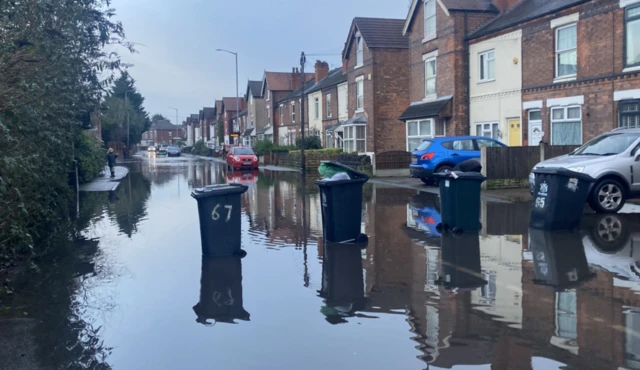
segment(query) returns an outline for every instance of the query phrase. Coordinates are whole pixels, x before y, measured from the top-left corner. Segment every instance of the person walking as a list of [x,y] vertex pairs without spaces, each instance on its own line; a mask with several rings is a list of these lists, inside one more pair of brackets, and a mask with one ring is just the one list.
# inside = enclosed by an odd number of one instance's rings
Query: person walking
[[115,176],[116,155],[116,153],[115,155],[113,148],[109,148],[106,160],[107,158],[107,163],[110,170],[111,176],[109,177],[114,178]]

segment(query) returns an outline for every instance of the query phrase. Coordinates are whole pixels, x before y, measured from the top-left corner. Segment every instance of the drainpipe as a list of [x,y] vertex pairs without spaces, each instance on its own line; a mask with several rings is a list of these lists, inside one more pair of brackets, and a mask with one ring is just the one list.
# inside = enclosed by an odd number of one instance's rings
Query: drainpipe
[[465,102],[467,109],[467,119],[466,134],[471,136],[471,127],[470,104],[470,86],[471,82],[470,77],[470,70],[469,41],[467,36],[468,32],[468,13],[466,10],[464,13],[464,28],[463,51],[466,62],[466,68],[464,68],[464,72],[466,76],[467,85],[465,87],[466,91],[466,95]]

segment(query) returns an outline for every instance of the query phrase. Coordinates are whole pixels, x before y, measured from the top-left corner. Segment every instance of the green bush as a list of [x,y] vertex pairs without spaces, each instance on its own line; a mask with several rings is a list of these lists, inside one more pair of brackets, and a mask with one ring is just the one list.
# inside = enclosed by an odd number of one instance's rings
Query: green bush
[[284,152],[289,152],[296,149],[296,147],[294,146],[273,146],[271,150],[271,152],[283,153]]
[[[305,136],[304,141],[304,148],[307,150],[322,149],[322,145],[320,136],[316,135],[308,135],[310,136]],[[296,145],[294,146],[298,149],[302,149],[302,140],[303,139],[299,138],[296,141]]]
[[262,139],[255,142],[254,147],[253,146],[254,151],[258,156],[262,156],[272,151],[274,145],[270,140],[266,139]]
[[78,175],[80,183],[86,183],[91,181],[97,177],[104,168],[106,164],[106,150],[102,148],[102,146],[98,139],[86,131],[82,131],[75,141],[75,158],[78,162]]
[[[323,153],[332,154],[341,153],[344,151],[340,148],[329,148],[327,149],[307,150],[305,150],[305,153]],[[290,153],[300,153],[300,150],[293,150],[295,151],[291,151]]]
[[194,148],[192,153],[195,155],[206,156],[208,155],[209,151],[209,150],[206,145],[206,143],[202,140],[200,140],[195,143]]

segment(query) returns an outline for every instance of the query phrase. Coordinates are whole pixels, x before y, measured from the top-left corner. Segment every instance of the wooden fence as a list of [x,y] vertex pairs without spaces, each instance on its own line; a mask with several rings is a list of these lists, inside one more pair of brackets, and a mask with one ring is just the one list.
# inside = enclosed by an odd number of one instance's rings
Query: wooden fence
[[403,151],[390,151],[381,153],[375,155],[376,170],[399,169],[407,169],[411,162],[411,153]]
[[481,149],[481,159],[483,175],[487,177],[487,181],[482,185],[487,188],[505,188],[526,187],[528,184],[528,177],[533,167],[538,163],[544,160],[570,153],[578,147],[576,146],[543,146],[507,147],[486,147]]

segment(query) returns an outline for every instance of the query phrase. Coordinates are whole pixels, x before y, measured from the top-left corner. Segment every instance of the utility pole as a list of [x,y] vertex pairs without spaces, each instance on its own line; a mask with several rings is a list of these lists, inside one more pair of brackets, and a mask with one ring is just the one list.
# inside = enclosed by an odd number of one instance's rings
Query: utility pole
[[[216,49],[216,51],[221,52],[225,52],[231,54],[235,56],[236,74],[236,121],[240,120],[239,119],[240,108],[239,101],[239,92],[238,71],[238,53],[236,52],[231,51],[223,49]],[[233,129],[233,124],[232,126],[230,129]],[[238,138],[239,140],[239,135]]]
[[176,126],[179,126],[180,125],[178,119],[178,109],[176,108],[169,107],[169,109],[174,110],[175,110],[176,114]]
[[304,122],[305,112],[304,108],[305,104],[305,83],[306,81],[304,69],[306,61],[306,57],[303,51],[300,58],[301,71],[300,69],[301,75],[300,75],[302,86],[301,114],[301,171],[303,175],[305,175],[306,169],[305,144],[305,124]]

